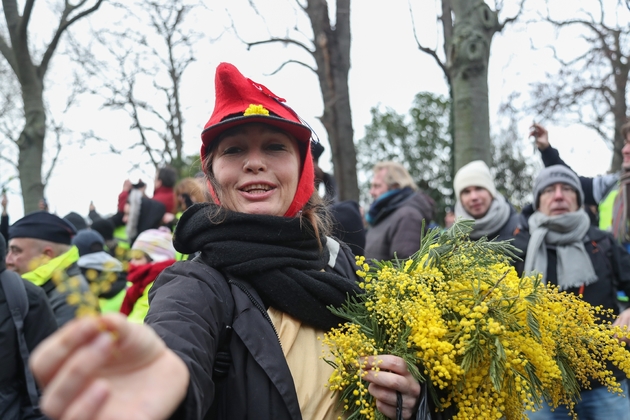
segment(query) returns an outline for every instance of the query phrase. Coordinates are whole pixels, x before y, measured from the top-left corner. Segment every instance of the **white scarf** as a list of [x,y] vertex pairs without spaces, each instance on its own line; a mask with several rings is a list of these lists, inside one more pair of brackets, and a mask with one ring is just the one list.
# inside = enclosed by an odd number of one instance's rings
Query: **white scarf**
[[529,224],[531,237],[527,249],[524,269],[525,273],[536,272],[542,273],[544,282],[546,283],[547,267],[547,245],[555,246],[557,255],[557,278],[559,291],[594,283],[598,279],[589,256],[584,247],[583,240],[590,226],[590,220],[583,208],[577,211],[555,216],[549,216],[537,211],[529,218]]

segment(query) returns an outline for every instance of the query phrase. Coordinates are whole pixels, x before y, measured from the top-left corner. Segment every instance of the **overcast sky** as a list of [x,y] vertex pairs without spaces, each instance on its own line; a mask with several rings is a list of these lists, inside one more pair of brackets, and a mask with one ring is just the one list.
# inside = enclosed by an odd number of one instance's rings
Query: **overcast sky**
[[[352,67],[350,73],[350,93],[356,141],[364,135],[364,128],[370,121],[370,108],[377,105],[390,107],[402,113],[408,110],[416,93],[426,91],[447,95],[447,86],[440,69],[431,58],[418,50],[413,35],[408,2],[404,0],[390,0],[386,2],[353,1],[351,14],[352,44]],[[185,107],[185,153],[197,153],[200,145],[199,133],[210,115],[214,102],[214,70],[219,62],[225,61],[234,63],[245,76],[265,85],[288,102],[315,130],[329,150],[325,131],[317,119],[322,112],[322,101],[316,76],[304,67],[289,65],[276,75],[268,75],[287,59],[296,57],[297,49],[274,45],[255,47],[250,51],[228,31],[212,43],[208,38],[217,36],[228,21],[220,1],[214,9],[200,12],[190,17],[189,24],[201,31],[207,31],[208,37],[198,44],[197,59],[184,76],[182,99]],[[99,211],[105,214],[115,211],[116,197],[125,178],[151,180],[154,174],[148,164],[141,169],[130,171],[133,162],[147,160],[137,153],[126,152],[121,155],[110,155],[103,146],[92,144],[86,148],[65,149],[45,192],[51,208],[61,216],[73,211],[87,216],[89,201],[93,201]],[[500,125],[498,107],[514,90],[527,95],[530,82],[541,79],[550,67],[548,51],[531,51],[530,41],[548,38],[554,35],[532,25],[517,24],[496,35],[492,44],[489,81],[491,128]],[[610,164],[611,153],[593,132],[577,127],[563,127],[549,124],[551,144],[559,149],[562,157],[581,174],[589,176],[605,173]],[[269,33],[283,35],[283,29],[296,23],[308,32],[308,20],[288,7],[282,8],[275,1],[273,13],[261,11],[266,17],[264,24],[250,9],[246,0],[226,0],[240,36],[249,41],[264,39]],[[136,133],[129,129],[129,122],[123,115],[99,110],[99,100],[85,98],[67,114],[55,113],[66,118],[71,129],[80,132],[90,129],[120,145],[136,142]],[[416,28],[424,45],[441,48],[437,36],[437,1],[412,1]],[[64,56],[56,56],[50,73],[47,100],[50,106],[58,110],[64,106],[71,77],[70,66]],[[13,183],[9,211],[13,222],[23,215],[21,197],[17,195],[18,185]],[[532,141],[527,139],[527,128],[537,116],[533,115],[520,123],[521,135],[516,141],[527,142],[526,151],[534,158]],[[105,6],[98,14],[99,24],[107,24],[116,19]],[[319,162],[330,170],[330,156],[327,152]],[[312,63],[306,55],[298,53],[300,59]],[[513,11],[506,9],[502,17],[511,16]],[[75,29],[86,31],[84,24]],[[45,13],[37,17],[46,20]],[[31,24],[31,31],[39,26]]]

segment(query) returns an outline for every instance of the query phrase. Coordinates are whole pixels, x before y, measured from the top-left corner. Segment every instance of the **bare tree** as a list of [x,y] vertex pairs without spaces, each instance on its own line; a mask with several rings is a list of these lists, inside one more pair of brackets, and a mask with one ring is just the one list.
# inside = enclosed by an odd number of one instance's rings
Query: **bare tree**
[[[117,5],[118,10],[126,15],[120,28],[109,28],[94,30],[93,41],[87,48],[77,41],[72,42],[75,59],[81,62],[88,78],[77,77],[78,93],[87,92],[104,98],[103,107],[115,111],[122,111],[129,116],[131,129],[135,131],[138,139],[130,148],[139,148],[145,152],[151,162],[156,168],[165,163],[180,168],[187,163],[183,151],[183,136],[184,112],[181,100],[181,85],[184,73],[190,64],[195,61],[193,44],[200,36],[185,26],[186,17],[194,7],[182,1],[166,1],[144,0],[131,4]],[[158,92],[161,100],[154,100],[154,92]],[[90,137],[99,138],[93,132]]]
[[[496,10],[492,10],[484,0],[441,0],[442,13],[438,18],[441,22],[443,37],[443,51],[428,47],[421,43],[414,28],[414,33],[419,50],[433,57],[443,71],[450,88],[453,106],[454,141],[453,148],[455,171],[470,161],[481,159],[490,165],[492,161],[491,144],[489,124],[488,91],[488,68],[492,38],[508,24],[516,19],[520,13],[501,22],[498,17],[503,2],[496,2]],[[525,0],[520,1],[521,11]]]
[[[29,35],[29,26],[36,0],[27,0],[23,2],[23,7],[20,12],[17,0],[2,0],[6,29],[0,27],[0,52],[11,68],[20,85],[22,100],[24,124],[16,143],[18,147],[18,168],[25,212],[35,211],[39,200],[43,195],[45,185],[42,178],[42,168],[44,148],[44,142],[46,135],[46,109],[44,101],[44,85],[46,73],[63,34],[77,21],[95,12],[104,0],[80,0],[75,4],[65,1],[55,29],[38,63],[32,52],[33,45]],[[4,34],[8,34],[8,40]]]
[[17,151],[15,146],[19,137],[20,129],[20,123],[23,119],[23,110],[14,105],[20,100],[20,91],[18,82],[15,78],[12,70],[6,61],[0,60],[0,170],[0,185],[3,190],[7,189],[10,182],[17,178]]
[[628,79],[630,71],[630,14],[621,3],[611,7],[612,3],[601,0],[590,0],[587,5],[590,9],[579,8],[576,17],[565,20],[556,19],[548,9],[541,19],[556,28],[558,34],[575,29],[580,30],[582,42],[572,42],[570,46],[558,47],[554,44],[548,45],[559,65],[559,72],[547,75],[547,80],[533,85],[531,110],[550,120],[583,125],[595,131],[613,151],[611,170],[616,171],[620,169],[623,159],[621,153],[624,143],[620,130],[621,126],[627,121],[628,107]]
[[[335,22],[330,21],[328,2],[324,0],[296,0],[297,5],[309,18],[313,35],[311,39],[305,42],[289,37],[273,37],[264,40],[247,43],[249,47],[272,43],[290,44],[298,47],[309,54],[315,60],[315,66],[296,59],[287,60],[276,71],[280,70],[289,63],[299,64],[311,70],[318,77],[324,105],[323,115],[319,118],[326,129],[331,147],[334,173],[338,186],[339,199],[343,200],[348,199],[359,200],[359,191],[357,177],[357,164],[349,96],[348,77],[350,66],[351,33],[350,28],[350,0],[336,0]],[[254,2],[250,0],[250,4],[255,7]]]

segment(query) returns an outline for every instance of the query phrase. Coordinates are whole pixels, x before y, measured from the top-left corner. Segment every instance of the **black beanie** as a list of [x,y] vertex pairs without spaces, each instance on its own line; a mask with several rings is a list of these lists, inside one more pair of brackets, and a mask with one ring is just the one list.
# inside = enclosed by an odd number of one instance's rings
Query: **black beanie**
[[112,240],[113,238],[115,226],[113,222],[109,219],[100,219],[93,221],[91,229],[101,234],[104,240]]
[[311,145],[313,159],[317,162],[320,157],[325,149],[319,142],[316,143],[312,142]]
[[56,243],[70,245],[72,237],[77,233],[73,225],[65,220],[53,214],[43,211],[38,211],[26,215],[9,227],[9,239],[16,238],[31,238],[44,240]]
[[69,222],[74,226],[77,231],[88,228],[86,221],[82,216],[75,212],[70,212],[70,213],[63,217],[63,219]]
[[78,232],[76,236],[72,240],[72,244],[76,246],[79,251],[79,255],[81,256],[97,252],[103,251],[105,242],[103,236],[95,230],[87,229],[83,229]]

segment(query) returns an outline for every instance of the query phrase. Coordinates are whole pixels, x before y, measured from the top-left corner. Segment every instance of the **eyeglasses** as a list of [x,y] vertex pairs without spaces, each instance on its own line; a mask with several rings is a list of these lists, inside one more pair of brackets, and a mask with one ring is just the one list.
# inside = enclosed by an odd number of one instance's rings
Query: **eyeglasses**
[[554,185],[546,187],[541,193],[541,195],[554,195],[558,188],[559,188],[563,196],[567,196],[569,195],[576,194],[576,190],[570,186],[566,184],[561,184],[559,185]]

